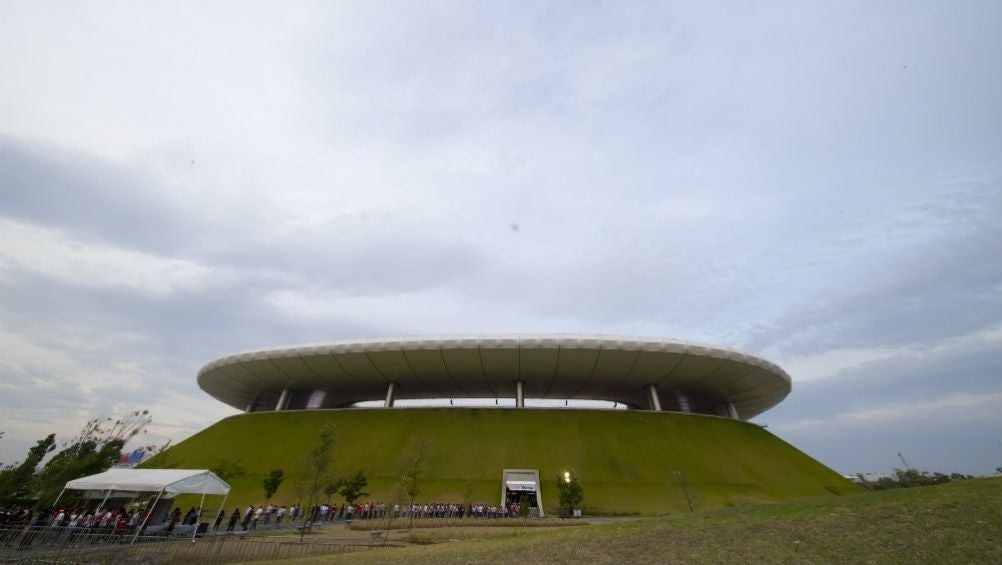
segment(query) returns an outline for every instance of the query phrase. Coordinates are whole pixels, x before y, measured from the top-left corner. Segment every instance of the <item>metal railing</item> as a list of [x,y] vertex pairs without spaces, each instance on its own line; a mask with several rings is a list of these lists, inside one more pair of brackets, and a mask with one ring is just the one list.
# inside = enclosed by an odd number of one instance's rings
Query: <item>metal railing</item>
[[77,528],[39,527],[0,527],[0,563],[38,563],[83,564],[128,563],[159,565],[178,563],[196,563],[211,564],[266,559],[279,559],[374,549],[394,546],[389,544],[356,539],[329,539],[313,541],[308,540],[252,538],[239,534],[218,534],[200,535],[193,539],[190,535],[182,536],[167,534],[133,536],[135,533]]

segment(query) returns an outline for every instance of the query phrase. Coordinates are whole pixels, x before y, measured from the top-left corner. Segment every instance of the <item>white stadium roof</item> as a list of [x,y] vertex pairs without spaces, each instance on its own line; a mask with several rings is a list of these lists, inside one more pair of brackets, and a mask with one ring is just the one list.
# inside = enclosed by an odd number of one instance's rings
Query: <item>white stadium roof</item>
[[284,389],[306,393],[323,390],[328,400],[325,406],[346,407],[358,402],[384,399],[391,381],[398,399],[515,397],[517,381],[521,381],[526,398],[609,400],[636,407],[647,406],[650,384],[655,386],[661,396],[671,399],[675,392],[708,402],[732,403],[742,419],[753,417],[780,402],[792,389],[789,375],[770,361],[731,349],[671,339],[569,334],[489,334],[352,340],[255,350],[224,357],[207,364],[198,374],[198,385],[212,396],[236,408],[274,404]]

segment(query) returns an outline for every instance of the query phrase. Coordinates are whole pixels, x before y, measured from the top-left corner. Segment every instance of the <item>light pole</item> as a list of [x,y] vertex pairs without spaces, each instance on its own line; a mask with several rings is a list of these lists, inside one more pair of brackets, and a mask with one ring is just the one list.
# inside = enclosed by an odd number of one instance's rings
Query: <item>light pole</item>
[[566,517],[569,518],[573,516],[573,506],[572,497],[570,494],[571,490],[572,476],[570,470],[565,470],[563,474],[564,488],[564,493],[568,507],[566,513]]

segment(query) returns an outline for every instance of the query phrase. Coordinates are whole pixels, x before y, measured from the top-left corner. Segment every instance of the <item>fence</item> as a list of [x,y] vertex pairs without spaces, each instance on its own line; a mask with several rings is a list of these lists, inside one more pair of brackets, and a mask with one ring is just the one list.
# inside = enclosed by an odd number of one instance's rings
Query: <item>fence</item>
[[189,535],[184,537],[168,535],[140,536],[133,541],[134,535],[126,533],[88,531],[81,528],[19,527],[15,528],[0,528],[0,563],[30,563],[93,564],[118,563],[160,565],[179,563],[196,563],[209,564],[270,559],[279,559],[393,547],[389,544],[368,542],[356,539],[349,540],[297,541],[288,539],[272,540],[228,534],[198,536],[194,541]]

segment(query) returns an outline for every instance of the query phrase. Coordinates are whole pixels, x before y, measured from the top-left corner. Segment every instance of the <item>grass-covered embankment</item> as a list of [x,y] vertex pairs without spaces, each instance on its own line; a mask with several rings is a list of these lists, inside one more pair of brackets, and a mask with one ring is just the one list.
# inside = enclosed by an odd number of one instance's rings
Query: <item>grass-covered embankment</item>
[[578,565],[664,564],[685,565],[733,563],[820,565],[1002,564],[1002,478],[960,481],[945,485],[854,494],[842,497],[828,497],[673,515],[599,526],[589,526],[425,546],[279,562],[284,564],[347,563],[358,565],[398,562],[410,565],[469,564],[500,565],[535,563]]
[[540,470],[544,508],[552,511],[557,503],[555,479],[564,469],[572,469],[585,489],[585,511],[654,513],[687,509],[681,480],[702,508],[856,492],[858,488],[818,462],[754,424],[722,418],[661,412],[533,409],[355,409],[253,413],[226,418],[149,461],[145,467],[214,468],[224,461],[239,463],[245,474],[229,480],[233,488],[227,507],[263,503],[262,482],[271,469],[283,469],[287,478],[272,502],[288,505],[299,501],[296,485],[302,475],[304,458],[315,445],[321,426],[335,424],[335,469],[346,474],[361,468],[369,479],[370,500],[397,501],[397,483],[420,445],[426,445],[420,481],[422,501],[462,502],[468,495],[472,501],[495,502],[499,499],[503,468],[527,468]]

